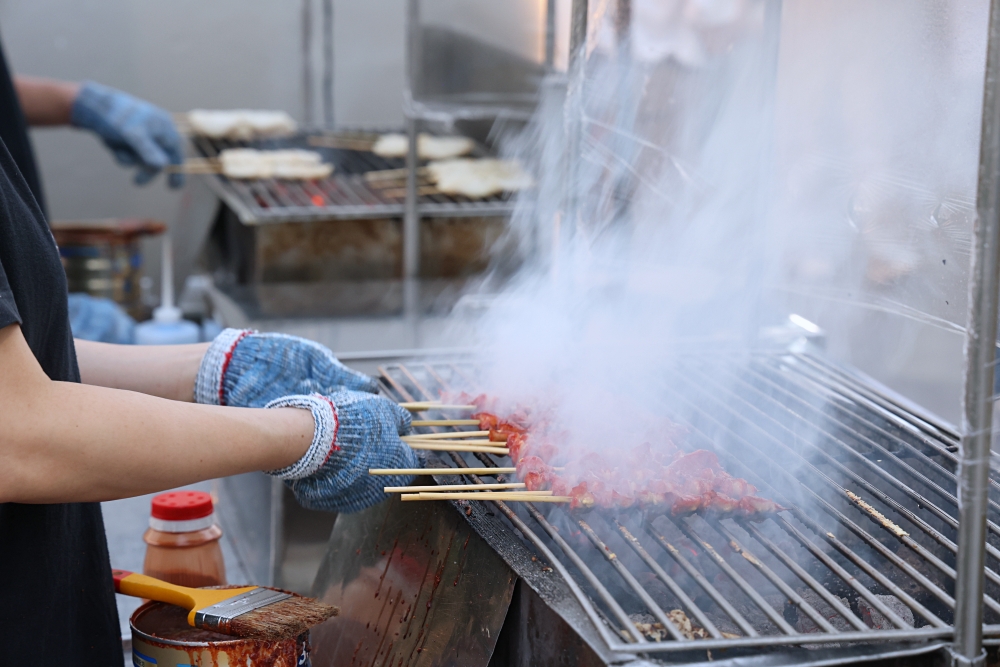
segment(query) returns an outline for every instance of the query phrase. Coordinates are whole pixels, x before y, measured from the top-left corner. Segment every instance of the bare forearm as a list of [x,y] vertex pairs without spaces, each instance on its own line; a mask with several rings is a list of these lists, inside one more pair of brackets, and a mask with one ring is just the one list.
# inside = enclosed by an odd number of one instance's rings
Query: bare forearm
[[32,389],[7,401],[0,409],[0,421],[5,425],[0,435],[0,502],[39,503],[101,501],[153,492],[216,477],[284,467],[299,459],[309,447],[314,429],[311,413],[300,409],[261,410],[185,404],[126,391],[51,381],[47,386]]
[[314,425],[310,411],[298,409],[244,409],[190,404],[126,391],[50,380],[42,370],[16,324],[0,329],[0,446],[0,502],[45,503],[107,500],[157,491],[215,477],[286,467],[303,456],[312,441]]
[[200,363],[210,343],[186,345],[143,346],[116,345],[75,340],[77,355],[83,384],[128,390],[177,401],[193,402],[194,385]]
[[14,81],[18,97],[29,125],[40,126],[66,125],[70,123],[72,107],[80,88],[79,84],[35,77],[15,76]]

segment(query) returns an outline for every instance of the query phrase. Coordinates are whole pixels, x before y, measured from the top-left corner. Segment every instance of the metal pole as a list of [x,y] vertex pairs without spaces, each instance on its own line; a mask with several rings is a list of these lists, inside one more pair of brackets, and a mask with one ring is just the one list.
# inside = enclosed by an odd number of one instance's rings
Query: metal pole
[[333,0],[323,0],[323,45],[324,59],[323,82],[324,128],[330,131],[334,130],[334,15]]
[[313,73],[312,50],[312,0],[302,0],[301,11],[301,40],[303,100],[303,119],[306,126],[311,126],[313,122]]
[[1000,0],[991,0],[984,92],[974,245],[970,274],[969,309],[965,350],[966,366],[959,476],[959,519],[956,585],[955,634],[952,656],[955,667],[976,667],[986,664],[982,636],[986,525],[990,452],[992,431],[992,401],[996,347],[998,300],[1000,296],[1000,88]]
[[555,43],[555,11],[556,0],[546,0],[544,56],[546,69],[548,71],[552,71],[554,67]]
[[411,281],[419,277],[419,242],[420,220],[417,197],[417,186],[418,150],[417,139],[419,126],[415,106],[412,102],[421,65],[418,56],[418,50],[420,46],[419,0],[408,0],[406,29],[407,33],[407,77],[404,110],[407,115],[406,128],[408,139],[408,150],[406,158],[406,183],[405,202],[402,234],[403,274],[404,280]]
[[418,134],[417,120],[411,117],[407,119],[407,134],[409,141],[406,163],[406,183],[405,204],[403,224],[403,279],[416,279],[419,274],[419,233],[420,219],[417,200]]
[[564,112],[565,123],[566,157],[565,180],[564,187],[565,217],[570,233],[574,233],[579,223],[578,180],[578,171],[581,154],[583,123],[583,87],[585,70],[588,23],[588,0],[573,0],[571,10],[570,38],[568,60],[568,70],[567,91]]

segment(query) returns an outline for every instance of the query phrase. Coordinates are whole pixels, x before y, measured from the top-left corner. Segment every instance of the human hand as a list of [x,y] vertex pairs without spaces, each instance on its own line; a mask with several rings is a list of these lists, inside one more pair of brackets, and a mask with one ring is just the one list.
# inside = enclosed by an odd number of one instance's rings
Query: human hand
[[419,463],[418,455],[399,436],[409,431],[411,420],[409,412],[387,399],[364,392],[342,390],[327,396],[317,394],[288,396],[268,403],[265,408],[305,407],[312,411],[315,427],[312,445],[300,460],[286,468],[266,472],[285,481],[301,505],[306,508],[347,513],[357,512],[385,500],[384,486],[403,486],[412,483],[413,476],[372,476],[368,474],[369,468],[415,468]]
[[195,385],[195,401],[199,403],[240,407],[264,407],[267,403],[284,396],[317,393],[327,395],[343,388],[376,394],[379,387],[373,378],[347,368],[323,345],[298,337],[275,333],[260,333],[229,328],[217,336],[203,357]]
[[[93,82],[85,82],[80,89],[71,109],[71,124],[77,127],[90,130],[100,136],[121,165],[139,167],[134,180],[139,186],[147,183],[169,164],[180,165],[184,162],[182,140],[169,113],[158,107],[121,91]],[[170,187],[179,189],[184,183],[183,173],[170,173],[168,180]]]

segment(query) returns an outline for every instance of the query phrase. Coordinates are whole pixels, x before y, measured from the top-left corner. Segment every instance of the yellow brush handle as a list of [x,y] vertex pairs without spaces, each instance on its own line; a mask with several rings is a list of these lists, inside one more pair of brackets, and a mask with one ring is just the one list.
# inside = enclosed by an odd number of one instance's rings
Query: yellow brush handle
[[255,586],[239,588],[215,589],[190,588],[169,583],[146,575],[120,570],[113,570],[116,591],[122,594],[173,604],[188,610],[188,624],[194,626],[195,612],[256,588]]

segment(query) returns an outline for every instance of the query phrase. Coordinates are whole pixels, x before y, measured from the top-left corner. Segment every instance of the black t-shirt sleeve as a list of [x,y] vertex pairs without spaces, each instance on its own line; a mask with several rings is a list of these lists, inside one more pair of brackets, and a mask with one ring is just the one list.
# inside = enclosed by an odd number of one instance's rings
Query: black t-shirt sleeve
[[13,297],[13,293],[9,284],[2,262],[0,260],[0,329],[15,323],[21,324],[21,319],[17,307]]

